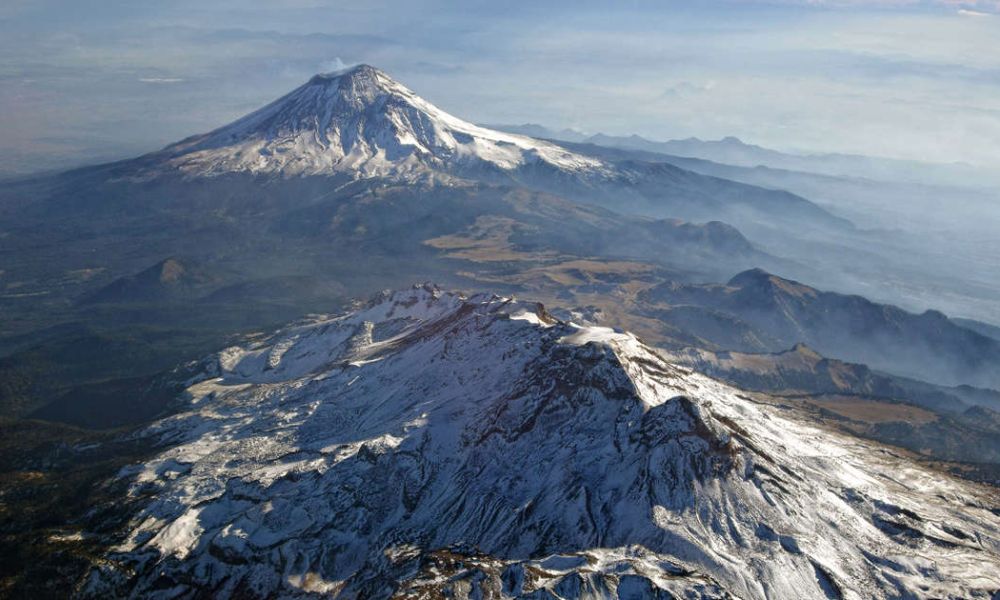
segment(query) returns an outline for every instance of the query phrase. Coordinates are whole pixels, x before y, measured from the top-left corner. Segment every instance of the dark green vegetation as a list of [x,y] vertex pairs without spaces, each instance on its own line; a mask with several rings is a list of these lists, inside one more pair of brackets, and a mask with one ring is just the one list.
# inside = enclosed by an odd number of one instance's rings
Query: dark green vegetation
[[25,598],[66,598],[82,575],[103,550],[105,541],[82,536],[78,526],[85,514],[89,537],[114,533],[129,513],[129,502],[109,478],[120,468],[147,455],[151,449],[123,438],[120,431],[97,432],[35,420],[0,419],[0,557],[0,597]]
[[[130,426],[168,412],[176,405],[185,380],[190,377],[195,364],[159,375],[96,381],[67,389],[28,418],[0,417],[0,557],[0,597],[63,598],[106,548],[107,536],[116,534],[137,498],[128,499],[112,478],[118,470],[147,456],[154,450],[147,441],[139,442],[129,436]],[[89,378],[85,374],[59,371],[60,365],[83,370],[88,366],[81,360],[58,355],[59,351],[117,344],[123,353],[137,343],[130,340],[109,340],[94,336],[70,337],[51,348],[44,345],[16,356],[20,361],[35,356],[47,369],[36,366],[35,381],[58,388],[60,382]],[[56,392],[44,388],[30,391],[35,394]],[[123,360],[121,369],[138,363]],[[98,365],[100,355],[92,354],[91,359]],[[79,422],[83,427],[63,423]],[[86,536],[80,532],[86,522]]]
[[[1,303],[5,314],[0,349],[5,353],[0,407],[6,415],[26,416],[46,406],[43,416],[89,426],[140,421],[156,411],[141,412],[128,419],[110,399],[95,404],[97,383],[125,390],[126,380],[151,375],[220,347],[230,335],[274,326],[305,313],[338,310],[346,300],[427,279],[467,289],[476,285],[466,270],[502,275],[576,258],[642,260],[661,270],[712,277],[737,267],[769,261],[734,229],[718,222],[706,225],[621,216],[544,193],[469,183],[453,186],[392,184],[382,181],[347,183],[334,178],[266,180],[235,176],[203,180],[115,181],[114,170],[92,169],[49,180],[22,182],[3,191],[4,243]],[[75,398],[87,399],[86,409],[72,407]]]

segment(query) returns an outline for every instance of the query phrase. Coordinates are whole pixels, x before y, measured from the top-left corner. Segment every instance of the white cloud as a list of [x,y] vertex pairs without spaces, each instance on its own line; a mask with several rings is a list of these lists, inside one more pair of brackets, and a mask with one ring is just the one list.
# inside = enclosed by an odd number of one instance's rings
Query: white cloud
[[348,67],[340,57],[336,57],[332,60],[326,61],[320,64],[319,72],[324,73],[340,71]]
[[736,0],[748,4],[773,4],[800,5],[820,7],[861,9],[869,8],[878,9],[958,8],[960,12],[964,10],[982,14],[995,13],[1000,12],[1000,0]]
[[[26,135],[53,141],[76,131],[77,146],[100,138],[107,148],[157,148],[180,137],[212,129],[289,91],[316,73],[363,62],[379,66],[446,110],[476,122],[529,122],[617,134],[639,133],[658,138],[737,136],[763,145],[972,162],[1000,166],[1000,42],[995,30],[996,20],[957,13],[993,10],[986,3],[932,3],[893,2],[890,10],[867,10],[884,2],[853,3],[856,9],[812,10],[774,6],[778,1],[706,1],[682,6],[669,0],[614,10],[602,3],[535,3],[529,15],[472,2],[465,10],[443,10],[419,29],[411,25],[422,9],[406,4],[375,10],[322,11],[306,0],[295,10],[260,2],[227,5],[226,29],[210,30],[203,24],[223,18],[218,4],[189,2],[184,11],[156,2],[156,19],[79,13],[100,21],[55,25],[40,20],[30,32],[20,21],[0,22],[0,163],[25,155]],[[185,24],[197,16],[198,27]]]

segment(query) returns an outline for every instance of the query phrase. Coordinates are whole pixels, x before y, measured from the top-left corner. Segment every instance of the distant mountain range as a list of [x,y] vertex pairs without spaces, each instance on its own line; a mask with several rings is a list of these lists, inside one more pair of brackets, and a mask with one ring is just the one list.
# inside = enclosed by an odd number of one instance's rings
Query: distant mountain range
[[[801,343],[791,349],[775,353],[747,353],[690,348],[669,354],[670,361],[689,367],[743,389],[776,394],[814,409],[817,418],[834,427],[842,427],[857,434],[939,459],[984,465],[1000,463],[1000,392],[966,386],[946,387],[872,371],[869,367],[824,357]],[[998,468],[983,473],[985,479],[997,481]]]
[[775,352],[803,342],[826,356],[844,359],[901,375],[951,385],[969,384],[1000,390],[1000,341],[961,325],[935,310],[914,314],[893,306],[874,303],[862,297],[820,291],[803,284],[755,269],[738,274],[725,284],[697,284],[665,283],[643,292],[642,298],[657,308],[658,317],[725,349],[746,352]]
[[511,124],[493,124],[484,126],[495,130],[518,134],[541,139],[545,139],[574,142],[584,142],[593,136],[571,128],[566,128],[558,130],[550,129],[542,125],[534,123],[526,123],[521,125]]
[[653,152],[683,157],[702,159],[734,166],[749,167],[763,166],[771,168],[847,177],[878,180],[901,181],[930,184],[965,185],[1000,184],[1000,178],[989,170],[962,163],[935,163],[838,153],[804,154],[783,152],[748,143],[732,136],[716,140],[705,140],[694,137],[664,141],[654,141],[638,135],[616,136],[601,134],[587,135],[573,129],[553,130],[537,124],[518,125],[492,125],[495,129],[539,138]]

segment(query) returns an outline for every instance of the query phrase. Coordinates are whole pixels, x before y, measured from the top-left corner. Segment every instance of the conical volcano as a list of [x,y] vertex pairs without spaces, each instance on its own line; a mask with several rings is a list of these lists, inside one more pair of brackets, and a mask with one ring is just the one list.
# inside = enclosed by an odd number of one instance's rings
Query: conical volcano
[[350,173],[358,177],[416,175],[432,170],[451,170],[462,167],[488,167],[507,171],[538,161],[566,170],[602,169],[601,161],[579,155],[544,141],[482,128],[446,113],[371,65],[360,65],[341,71],[317,75],[292,92],[257,111],[209,133],[188,138],[157,153],[170,165],[190,175],[219,175],[232,172],[277,174],[290,176]]

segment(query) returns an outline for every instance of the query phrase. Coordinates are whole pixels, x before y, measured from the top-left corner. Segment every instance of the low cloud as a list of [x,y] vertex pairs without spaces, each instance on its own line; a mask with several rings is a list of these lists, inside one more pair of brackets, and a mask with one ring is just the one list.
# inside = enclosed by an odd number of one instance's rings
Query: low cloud
[[326,61],[320,64],[319,71],[324,73],[340,71],[346,69],[349,65],[344,62],[340,57],[336,57],[332,60]]
[[703,82],[681,81],[665,90],[662,95],[663,98],[672,98],[689,97],[709,93],[716,88],[717,82],[713,80]]
[[796,5],[837,8],[907,9],[922,8],[941,8],[958,9],[959,14],[968,16],[1000,13],[1000,0],[740,0],[745,4],[773,4]]

